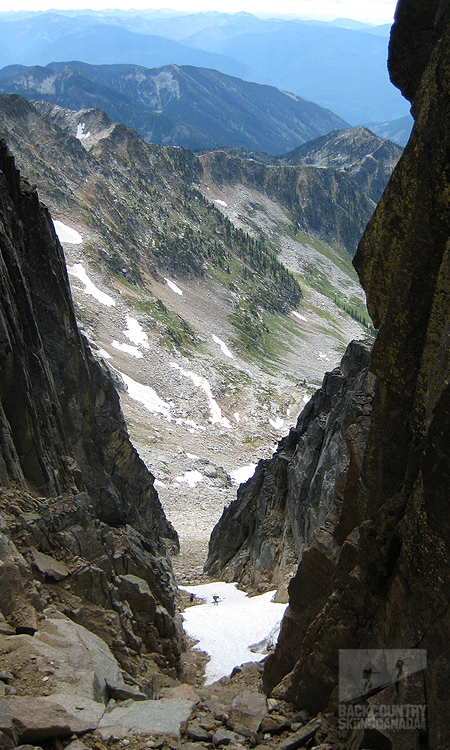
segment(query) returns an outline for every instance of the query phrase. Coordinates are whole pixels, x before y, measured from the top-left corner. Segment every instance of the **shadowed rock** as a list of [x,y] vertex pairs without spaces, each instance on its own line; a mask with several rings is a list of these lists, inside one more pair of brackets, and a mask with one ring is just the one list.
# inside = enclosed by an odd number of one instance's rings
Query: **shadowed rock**
[[[338,649],[422,648],[427,650],[427,668],[412,679],[398,680],[389,697],[398,705],[408,703],[408,695],[414,695],[414,702],[427,705],[428,747],[450,746],[450,712],[448,698],[450,652],[448,643],[450,559],[449,551],[450,417],[450,266],[449,255],[450,217],[448,209],[450,174],[448,166],[450,109],[448,90],[448,60],[450,52],[450,10],[447,4],[420,4],[411,0],[400,0],[391,42],[391,64],[405,94],[412,97],[415,122],[412,136],[360,244],[354,261],[367,295],[369,311],[379,331],[370,362],[370,371],[376,377],[371,421],[362,424],[358,448],[351,453],[349,467],[337,482],[337,521],[331,517],[305,548],[299,568],[289,587],[290,602],[275,653],[265,662],[264,685],[273,695],[314,711],[338,705]],[[392,748],[419,747],[423,738],[417,730],[406,738],[400,733],[382,731],[379,737],[354,736],[351,748],[364,747],[365,741]],[[423,35],[427,38],[416,60],[411,60]],[[348,432],[356,434],[358,421]]]

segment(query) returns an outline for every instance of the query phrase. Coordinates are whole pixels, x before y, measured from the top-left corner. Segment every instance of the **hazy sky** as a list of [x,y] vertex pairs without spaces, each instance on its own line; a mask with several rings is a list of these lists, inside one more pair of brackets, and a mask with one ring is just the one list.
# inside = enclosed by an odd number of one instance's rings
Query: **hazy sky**
[[396,0],[228,0],[225,6],[221,0],[165,0],[161,3],[156,0],[1,0],[0,11],[19,10],[77,9],[90,8],[98,10],[105,8],[133,8],[138,9],[168,7],[177,10],[192,11],[205,10],[216,10],[230,12],[246,11],[251,12],[267,12],[275,15],[286,14],[332,19],[337,17],[377,23],[392,22]]

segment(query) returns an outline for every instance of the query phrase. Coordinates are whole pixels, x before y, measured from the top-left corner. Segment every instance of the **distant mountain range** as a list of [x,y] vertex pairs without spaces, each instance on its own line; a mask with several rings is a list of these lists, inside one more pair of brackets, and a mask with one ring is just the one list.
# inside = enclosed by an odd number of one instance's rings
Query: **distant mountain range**
[[381,123],[371,123],[367,126],[381,138],[389,140],[402,146],[405,146],[410,136],[413,123],[413,119],[411,115],[408,115],[404,117],[393,121]]
[[39,99],[73,110],[85,109],[94,107],[102,110],[112,119],[135,129],[146,141],[167,145],[177,145],[195,149],[211,149],[228,146],[277,154],[282,154],[305,142],[331,131],[348,127],[348,123],[322,107],[271,87],[248,82],[208,69],[171,65],[152,70],[132,65],[94,66],[78,63],[53,63],[45,68],[14,66],[0,70],[0,92],[5,93],[18,93],[30,100]]
[[317,22],[307,22],[296,20],[280,21],[265,27],[249,31],[244,29],[238,20],[234,27],[227,26],[221,35],[214,33],[217,27],[204,29],[182,42],[207,51],[213,51],[237,60],[259,73],[268,82],[278,87],[298,94],[332,110],[352,124],[397,118],[407,113],[409,105],[391,84],[387,72],[387,40],[384,26],[382,35],[374,33],[372,29],[347,29]]
[[211,68],[245,80],[275,86],[330,109],[345,120],[353,124],[388,121],[406,116],[409,105],[390,83],[386,69],[388,26],[371,27],[355,24],[341,19],[332,24],[296,20],[264,19],[248,14],[201,13],[172,16],[159,13],[114,11],[109,13],[79,12],[75,13],[51,12],[15,16],[0,14],[0,65],[41,65],[68,60],[82,60],[93,65],[112,64],[132,64],[150,68],[171,64]]

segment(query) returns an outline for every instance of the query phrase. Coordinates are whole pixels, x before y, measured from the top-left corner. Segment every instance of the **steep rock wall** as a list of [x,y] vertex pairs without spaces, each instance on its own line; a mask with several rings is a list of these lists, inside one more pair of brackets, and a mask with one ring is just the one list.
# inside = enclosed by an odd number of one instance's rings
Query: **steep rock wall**
[[261,588],[282,582],[289,572],[293,572],[304,544],[323,521],[334,504],[337,478],[348,462],[349,455],[346,440],[347,428],[354,422],[356,415],[370,412],[371,397],[368,393],[368,375],[367,370],[370,354],[369,342],[354,342],[350,344],[339,366],[325,376],[321,389],[316,392],[300,415],[295,428],[281,441],[272,459],[260,461],[254,476],[239,488],[237,499],[226,509],[211,535],[205,570],[224,579],[238,580],[243,586]]
[[[45,606],[32,584],[36,571],[30,547],[56,555],[68,565],[72,590],[86,601],[115,610],[119,617],[118,633],[124,643],[139,652],[143,644],[151,651],[164,652],[170,665],[175,664],[181,644],[173,618],[175,586],[167,550],[178,546],[177,534],[166,519],[153,484],[153,479],[131,444],[112,379],[94,359],[76,324],[63,255],[48,212],[40,203],[35,188],[22,180],[4,143],[0,143],[0,515],[0,552],[2,576],[0,612],[12,628],[37,629],[37,613]],[[139,613],[140,603],[121,578],[134,575],[154,601],[143,620]]]
[[[339,648],[426,648],[429,663],[415,686],[415,701],[428,703],[428,748],[450,747],[450,712],[448,698],[450,651],[448,636],[450,621],[450,517],[448,491],[450,476],[449,434],[450,414],[449,370],[450,315],[450,211],[449,128],[450,10],[447,2],[424,4],[409,0],[399,2],[391,44],[391,63],[396,81],[401,82],[404,92],[412,97],[416,122],[411,139],[358,248],[355,264],[368,297],[369,310],[379,331],[369,368],[376,378],[372,417],[366,447],[359,461],[352,455],[342,491],[342,503],[337,523],[326,523],[304,551],[298,570],[289,587],[290,603],[276,651],[265,664],[265,689],[316,711],[337,703],[338,655]],[[412,734],[387,738],[394,748],[423,746],[424,737]],[[417,29],[429,40],[411,66]],[[352,747],[364,747],[363,738],[355,738]],[[402,695],[404,703],[412,696]]]

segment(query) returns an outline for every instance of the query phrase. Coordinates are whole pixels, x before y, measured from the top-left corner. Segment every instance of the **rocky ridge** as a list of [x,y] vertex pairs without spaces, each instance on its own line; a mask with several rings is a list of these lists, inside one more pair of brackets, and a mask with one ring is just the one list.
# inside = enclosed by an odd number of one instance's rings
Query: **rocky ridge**
[[28,99],[40,99],[73,110],[97,108],[107,113],[110,118],[136,130],[144,140],[154,143],[187,147],[195,150],[231,146],[282,154],[301,143],[335,129],[349,126],[345,121],[328,110],[294,95],[280,91],[274,87],[251,83],[219,72],[214,66],[200,67],[169,65],[153,69],[132,65],[89,65],[83,62],[55,62],[43,67],[39,66],[17,70],[3,70],[0,82],[0,92],[5,93],[17,93]]
[[203,172],[203,182],[211,189],[227,186],[240,186],[254,193],[253,203],[258,204],[257,194],[277,201],[290,215],[294,232],[310,232],[331,244],[338,242],[352,257],[364,229],[374,210],[401,154],[401,149],[388,141],[383,141],[365,128],[360,127],[336,131],[315,139],[276,159],[256,154],[249,158],[245,153],[237,155],[223,151],[214,151],[200,156]]
[[347,747],[440,748],[449,746],[448,669],[448,582],[449,578],[448,453],[448,240],[449,234],[447,153],[449,109],[447,80],[450,43],[449,6],[435,2],[421,8],[411,0],[399,0],[391,40],[390,63],[393,78],[412,101],[415,124],[412,136],[359,246],[354,262],[367,294],[369,311],[379,331],[370,360],[372,414],[362,412],[346,432],[351,458],[336,484],[336,506],[302,551],[300,564],[289,586],[289,604],[276,649],[265,662],[263,682],[266,693],[316,712],[327,708],[338,713],[339,649],[379,649],[387,657],[398,649],[427,650],[427,667],[398,677],[359,700],[366,709],[421,705],[427,708],[426,724],[413,730],[406,727],[355,727]]
[[259,590],[280,585],[293,574],[305,543],[309,541],[314,531],[335,508],[336,485],[339,476],[348,462],[347,431],[359,413],[370,414],[371,397],[368,393],[368,368],[371,346],[369,342],[352,342],[338,368],[326,374],[322,386],[312,397],[288,435],[279,442],[277,450],[271,459],[260,461],[253,477],[239,487],[236,500],[226,509],[211,535],[205,570],[223,580],[238,580],[241,585]]
[[153,669],[179,669],[183,638],[175,607],[176,586],[167,552],[178,547],[177,535],[163,513],[151,475],[131,445],[112,379],[94,359],[76,324],[63,255],[47,210],[40,205],[35,189],[21,179],[3,142],[1,148],[1,327],[1,528],[0,605],[3,633],[33,636],[45,619],[44,610],[54,594],[44,590],[39,581],[71,579],[63,589],[74,596],[75,619],[86,620],[94,630],[109,631],[109,639],[124,669],[133,671],[141,653],[154,654]]

